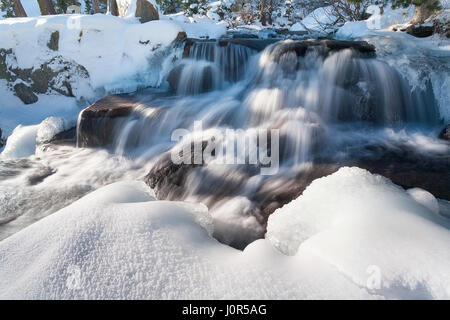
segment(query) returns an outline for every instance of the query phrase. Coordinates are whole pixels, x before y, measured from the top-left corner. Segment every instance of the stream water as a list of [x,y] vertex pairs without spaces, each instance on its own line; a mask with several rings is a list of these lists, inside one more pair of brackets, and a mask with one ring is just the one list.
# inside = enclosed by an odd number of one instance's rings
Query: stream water
[[[189,55],[177,63],[168,78],[175,93],[168,93],[166,89],[149,90],[133,95],[135,107],[131,116],[118,118],[109,132],[111,142],[103,148],[77,148],[67,145],[46,144],[38,146],[35,156],[24,159],[0,160],[0,239],[7,237],[27,225],[67,205],[92,190],[117,180],[143,179],[155,187],[159,198],[202,202],[207,205],[214,219],[216,236],[220,241],[239,248],[264,235],[268,214],[299,195],[311,180],[332,172],[342,165],[360,164],[373,169],[391,165],[399,166],[412,161],[413,167],[425,157],[429,164],[423,171],[448,174],[450,149],[448,144],[435,138],[443,126],[439,113],[439,103],[431,80],[418,87],[413,87],[401,70],[380,59],[349,49],[331,52],[320,46],[312,46],[299,56],[292,41],[283,41],[269,46],[261,52],[236,44],[221,45],[214,42],[199,42],[192,45]],[[250,140],[252,132],[277,130],[277,142],[270,151],[273,160],[278,157],[274,174],[261,175],[261,163],[250,164],[251,151],[243,154],[241,161],[226,164],[216,159],[207,164],[181,166],[172,171],[168,157],[194,142],[213,141],[216,150],[236,149],[236,133]],[[189,134],[178,141],[173,140],[173,131],[184,128]],[[276,136],[267,134],[271,144]],[[79,129],[78,138],[86,133]],[[449,67],[447,59],[443,65]]]

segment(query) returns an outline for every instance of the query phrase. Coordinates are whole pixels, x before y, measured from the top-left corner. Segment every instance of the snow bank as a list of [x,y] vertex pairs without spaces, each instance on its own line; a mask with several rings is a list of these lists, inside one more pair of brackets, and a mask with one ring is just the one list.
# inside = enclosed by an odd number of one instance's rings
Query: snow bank
[[[12,48],[17,58],[17,63],[19,68],[33,68],[55,56],[60,55],[85,67],[90,74],[92,88],[120,89],[120,87],[114,87],[114,83],[133,79],[134,85],[142,84],[155,85],[159,82],[159,70],[155,60],[153,66],[149,59],[158,54],[163,54],[162,47],[167,47],[183,29],[168,21],[152,21],[144,24],[108,15],[96,15],[63,15],[32,18],[24,18],[6,19],[0,22],[0,48]],[[53,31],[59,31],[59,47],[57,51],[50,50],[46,45]]]
[[[449,231],[440,218],[405,192],[385,179],[357,168],[345,168],[330,176],[315,181],[301,197],[276,212],[269,221],[268,240],[263,239],[252,243],[242,252],[221,244],[212,238],[212,220],[204,206],[190,203],[162,201],[154,201],[154,195],[143,182],[120,182],[109,185],[91,193],[67,207],[41,220],[0,242],[0,298],[85,298],[200,299],[258,299],[383,298],[450,298],[450,268]],[[284,252],[295,255],[287,256],[275,249],[271,243]]]
[[[80,78],[75,74],[71,75],[71,87],[74,98],[63,96],[57,92],[50,91],[45,94],[37,94],[39,99],[37,103],[25,107],[9,88],[15,84],[0,80],[0,125],[6,137],[19,124],[36,124],[51,115],[75,119],[80,109],[108,93],[135,91],[139,87],[158,86],[173,61],[170,58],[178,54],[178,50],[167,50],[172,42],[183,29],[170,21],[152,21],[141,25],[136,19],[123,19],[108,15],[96,14],[98,15],[64,15],[29,18],[17,18],[0,20],[0,48],[13,51],[6,61],[11,69],[15,68],[36,70],[56,57],[60,57],[69,63],[84,67],[88,74],[88,79]],[[47,46],[50,38],[55,31],[59,32],[58,50],[54,51]]]
[[413,190],[408,193],[385,178],[358,168],[342,168],[333,175],[315,180],[300,197],[276,211],[269,217],[267,238],[284,253],[291,255],[300,255],[310,253],[322,258],[362,287],[367,284],[368,274],[376,270],[380,277],[379,287],[374,291],[387,297],[432,298],[450,298],[450,221],[434,214],[436,210],[434,196]]
[[70,123],[76,120],[81,107],[75,98],[71,98],[57,94],[44,94],[38,95],[39,99],[35,104],[29,105],[24,105],[19,98],[14,95],[13,92],[7,89],[7,85],[5,80],[0,80],[0,127],[3,132],[3,137],[8,137],[18,125],[29,125],[38,124],[47,118],[53,116],[63,118],[65,122]]
[[9,159],[16,158],[20,158],[27,157],[35,153],[36,137],[39,125],[25,126],[19,125],[18,128],[17,126],[9,137],[3,151],[0,155],[0,159],[3,158]]
[[[354,285],[315,257],[307,256],[297,259],[286,257],[279,253],[264,239],[250,245],[243,253],[219,243],[210,237],[211,221],[204,206],[178,202],[156,201],[142,182],[121,182],[107,186],[88,195],[71,205],[0,242],[0,298],[118,298],[169,299],[192,298],[214,299],[223,298],[327,298],[343,296],[358,298],[370,298],[366,291]],[[339,287],[329,287],[331,282]]]
[[372,30],[380,30],[388,28],[395,24],[404,24],[411,20],[414,14],[415,8],[413,5],[406,8],[401,8],[393,9],[389,6],[383,9],[382,15],[379,7],[375,5],[368,6],[367,13],[372,14],[367,20],[359,21],[347,21],[337,32],[335,37],[342,38],[350,38],[361,37],[368,34]]
[[224,21],[218,21],[218,17],[210,13],[208,16],[199,15],[195,15],[191,17],[184,16],[184,12],[174,14],[170,14],[166,16],[162,16],[161,19],[167,19],[178,25],[180,28],[184,29],[188,37],[192,38],[196,38],[213,39],[219,38],[225,34],[227,30],[227,23]]

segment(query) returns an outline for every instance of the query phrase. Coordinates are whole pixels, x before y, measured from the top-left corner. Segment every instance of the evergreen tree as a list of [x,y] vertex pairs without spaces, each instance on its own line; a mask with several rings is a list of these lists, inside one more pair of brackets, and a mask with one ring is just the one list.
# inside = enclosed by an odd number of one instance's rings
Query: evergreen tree
[[157,4],[159,5],[162,12],[166,14],[169,14],[176,13],[182,10],[182,0],[157,0]]
[[67,7],[74,4],[75,1],[69,0],[53,0],[56,13],[61,14],[63,14],[67,12]]
[[207,5],[208,0],[183,0],[182,5],[182,9],[187,15],[191,16],[194,14],[204,14],[206,13]]
[[13,17],[15,16],[13,6],[14,5],[13,2],[15,0],[0,0],[0,8],[4,13],[3,17]]
[[[410,23],[414,24],[418,23],[422,23],[436,11],[441,9],[441,6],[439,0],[392,0],[392,7],[395,8],[402,7],[406,8],[412,5],[416,6],[415,14]],[[362,0],[347,0],[348,2],[357,3],[363,2]]]
[[89,0],[84,0],[85,6],[85,12],[82,12],[86,14],[91,14],[93,13],[92,2]]

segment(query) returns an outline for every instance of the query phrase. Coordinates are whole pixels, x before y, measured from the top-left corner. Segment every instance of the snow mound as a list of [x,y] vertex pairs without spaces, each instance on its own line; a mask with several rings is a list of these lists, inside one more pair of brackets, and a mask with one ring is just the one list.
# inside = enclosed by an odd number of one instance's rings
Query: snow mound
[[[36,299],[51,298],[113,298],[170,299],[269,298],[328,298],[345,296],[355,298],[371,298],[366,291],[356,286],[315,257],[309,256],[293,259],[278,252],[265,240],[260,240],[250,245],[242,252],[223,245],[210,237],[211,219],[204,206],[178,202],[156,201],[142,182],[120,182],[102,188],[88,195],[69,206],[41,220],[0,242],[0,297]],[[332,281],[337,287],[329,288]]]
[[415,10],[415,6],[410,6],[407,8],[401,8],[393,9],[389,6],[383,9],[383,14],[377,5],[370,5],[366,11],[371,15],[367,20],[359,21],[348,21],[337,31],[336,36],[338,38],[344,38],[342,39],[361,37],[367,35],[372,30],[380,30],[388,28],[393,25],[406,23],[412,19]]
[[39,125],[26,126],[18,125],[9,137],[3,151],[0,155],[0,159],[2,158],[7,159],[20,158],[27,157],[35,153],[36,142],[36,138],[39,127]]
[[67,130],[76,124],[59,117],[48,117],[41,122],[40,124],[27,126],[19,125],[15,128],[8,140],[4,149],[0,156],[6,159],[10,159],[27,157],[35,154],[36,146],[37,143],[42,143],[47,142],[53,138],[57,134],[63,131]]
[[[94,15],[62,15],[5,19],[0,21],[0,46],[7,62],[0,66],[9,70],[27,70],[59,73],[52,79],[52,86],[60,87],[58,92],[49,88],[45,94],[35,92],[39,100],[35,103],[26,106],[17,97],[12,89],[15,84],[0,78],[1,105],[0,110],[0,127],[7,137],[18,124],[28,125],[37,123],[52,115],[75,120],[81,107],[85,107],[109,93],[133,92],[142,87],[159,86],[174,60],[181,54],[180,50],[172,49],[173,42],[183,29],[178,25],[170,21],[152,21],[142,24],[136,19],[125,19],[109,15],[98,14]],[[79,74],[69,71],[71,90],[64,97],[60,92],[66,90],[58,70],[67,67],[79,68],[84,71]],[[57,48],[50,45],[50,39],[57,39]],[[34,84],[28,79],[22,79],[29,88]]]
[[[184,30],[170,21],[153,21],[143,24],[134,20],[118,18],[114,16],[97,14],[99,15],[62,15],[33,18],[21,18],[7,19],[0,21],[0,48],[12,48],[17,58],[17,66],[22,69],[36,67],[56,56],[61,56],[68,60],[72,60],[85,68],[89,73],[92,87],[96,89],[103,88],[110,90],[122,88],[113,84],[133,80],[134,87],[141,84],[154,85],[158,84],[161,68],[161,59],[156,63],[148,60],[163,54],[164,48],[171,44],[177,35]],[[59,31],[59,43],[57,52],[46,47],[53,31]]]
[[450,278],[450,221],[435,214],[434,200],[422,191],[413,191],[408,193],[382,176],[374,175],[365,170],[357,168],[343,168],[330,176],[315,180],[304,192],[302,196],[274,212],[269,218],[266,237],[273,245],[286,254],[300,256],[306,253],[313,254],[325,260],[360,285],[365,286],[368,280],[368,274],[378,277],[374,291],[389,298],[400,296],[412,298],[449,298]]
[[37,131],[36,138],[36,143],[41,143],[49,141],[57,134],[64,131],[69,129],[70,127],[69,123],[62,118],[58,117],[49,117],[41,122]]
[[166,16],[161,17],[161,19],[167,19],[177,25],[184,30],[189,38],[215,39],[219,38],[225,34],[227,30],[227,24],[224,20],[219,22],[217,17],[211,14],[207,16],[199,15],[194,15],[191,17],[184,16],[184,12],[174,14],[170,14]]
[[[407,298],[449,298],[450,276],[449,232],[441,219],[405,192],[385,179],[357,168],[345,168],[330,176],[317,180],[306,190],[305,194],[276,212],[270,220],[267,238],[255,241],[242,251],[221,244],[212,238],[212,219],[203,205],[179,202],[155,201],[153,192],[142,182],[118,182],[94,191],[67,207],[37,222],[0,242],[0,298],[15,298],[38,299],[51,298],[204,299],[242,299]],[[282,255],[275,247],[280,249],[295,256]]]

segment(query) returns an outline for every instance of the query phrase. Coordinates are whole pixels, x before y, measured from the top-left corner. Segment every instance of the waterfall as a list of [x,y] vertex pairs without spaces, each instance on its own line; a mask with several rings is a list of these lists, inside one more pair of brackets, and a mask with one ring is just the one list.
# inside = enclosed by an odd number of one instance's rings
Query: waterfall
[[194,42],[190,48],[189,57],[196,60],[204,60],[212,62],[218,66],[227,81],[235,82],[241,79],[245,75],[247,62],[252,55],[255,54],[255,51],[243,45],[235,44],[228,42],[212,41],[203,41],[199,42]]
[[[394,68],[366,53],[350,48],[335,49],[320,45],[305,46],[304,42],[280,41],[258,53],[243,46],[231,44],[223,45],[217,42],[200,42],[192,44],[188,55],[176,64],[167,78],[176,91],[176,95],[163,95],[150,92],[136,97],[133,112],[108,131],[111,135],[112,150],[139,163],[152,163],[152,170],[146,178],[161,198],[205,202],[219,226],[215,235],[221,241],[239,247],[263,235],[265,222],[272,211],[294,197],[314,175],[298,180],[298,175],[314,167],[323,175],[332,172],[334,164],[351,161],[352,157],[372,154],[370,150],[385,150],[386,146],[398,144],[399,140],[385,129],[424,127],[439,123],[439,117],[431,88],[411,90],[408,83]],[[227,149],[230,145],[226,130],[232,129],[242,136],[261,130],[279,130],[279,172],[272,176],[261,176],[258,165],[230,164],[222,166],[215,163],[173,166],[168,155],[174,152],[179,153],[186,144],[186,140],[173,141],[172,133],[181,128],[188,130],[190,138],[207,147],[209,136],[219,132],[222,138],[214,141],[214,148]],[[234,213],[232,236],[225,230],[230,218],[223,214],[230,201],[235,201],[238,196],[244,199],[242,212]],[[201,122],[201,130],[196,127],[195,122]],[[243,158],[248,159],[252,156],[250,152]],[[258,149],[262,142],[258,139]]]

